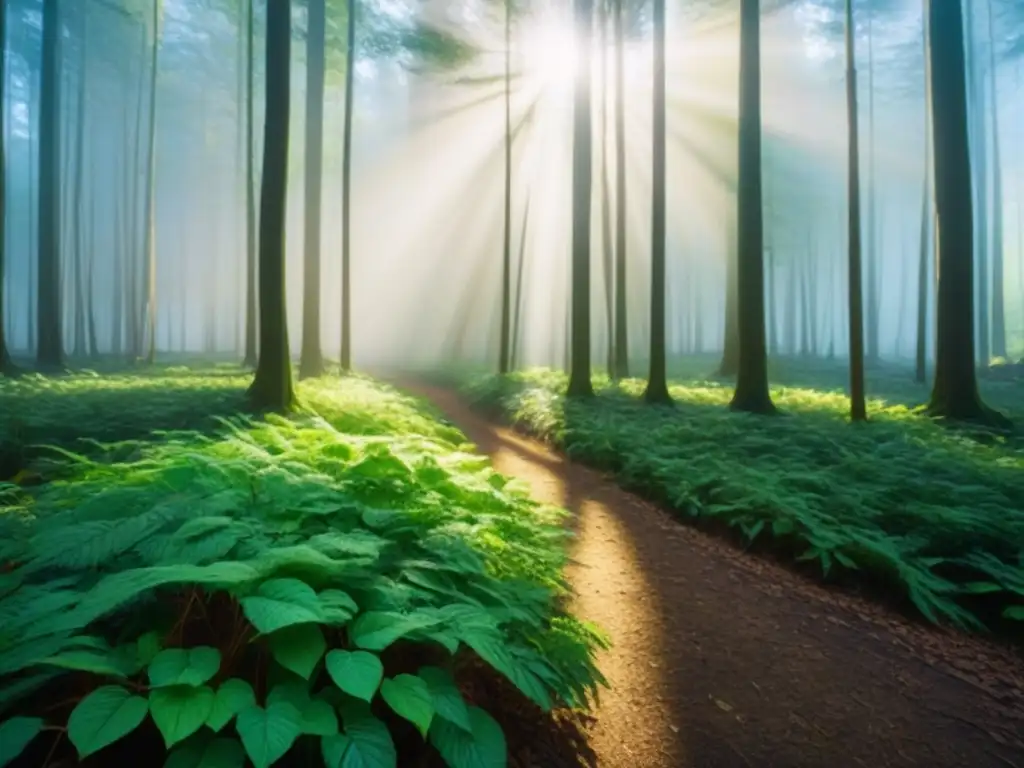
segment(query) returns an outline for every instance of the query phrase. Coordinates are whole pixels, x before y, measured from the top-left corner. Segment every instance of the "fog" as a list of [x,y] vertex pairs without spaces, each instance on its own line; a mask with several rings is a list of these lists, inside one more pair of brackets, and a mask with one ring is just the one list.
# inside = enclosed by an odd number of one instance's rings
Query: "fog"
[[[504,189],[504,49],[502,5],[470,0],[453,3],[374,0],[359,9],[354,95],[351,198],[352,340],[355,365],[492,363],[499,331]],[[163,0],[156,88],[155,196],[157,352],[241,353],[246,311],[245,30],[243,0]],[[82,353],[90,317],[99,354],[120,351],[132,306],[121,299],[130,280],[140,281],[144,258],[152,4],[141,0],[63,0],[61,47],[61,247],[65,349]],[[773,351],[844,355],[846,346],[846,116],[841,2],[802,0],[765,13],[761,35],[769,341]],[[670,352],[713,351],[722,348],[726,273],[735,205],[739,3],[670,3],[668,42],[668,299]],[[916,338],[917,278],[926,159],[926,100],[920,0],[859,1],[857,39],[866,258],[865,310],[878,319],[878,353],[885,358],[912,357]],[[519,9],[512,28],[512,253],[518,288],[518,364],[562,365],[567,355],[571,191],[573,50],[568,4],[550,0]],[[984,285],[994,291],[991,267],[999,209],[1006,327],[1010,354],[1024,355],[1024,95],[1020,36],[1024,11],[1011,0],[971,3],[971,63],[977,79],[972,130],[986,133],[974,156],[976,187],[987,199],[977,238],[990,266]],[[41,0],[7,0],[7,257],[5,281],[8,343],[15,355],[31,355],[35,342]],[[630,348],[642,352],[647,346],[651,212],[651,56],[648,7],[627,1],[626,125],[627,272]],[[321,338],[325,356],[336,360],[340,341],[341,190],[346,5],[330,1],[324,131],[321,302]],[[608,344],[606,242],[614,238],[615,168],[608,39],[595,27],[592,291],[594,360],[604,361]],[[305,3],[295,0],[287,232],[289,333],[294,354],[301,348],[303,290],[305,138]],[[254,113],[256,200],[262,139],[264,2],[255,6]],[[461,42],[452,55],[431,55],[423,31]],[[1002,189],[992,186],[997,136]]]

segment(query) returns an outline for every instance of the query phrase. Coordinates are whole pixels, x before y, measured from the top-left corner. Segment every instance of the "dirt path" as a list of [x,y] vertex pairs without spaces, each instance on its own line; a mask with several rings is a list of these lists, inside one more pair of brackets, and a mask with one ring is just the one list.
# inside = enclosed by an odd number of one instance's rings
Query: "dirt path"
[[601,768],[819,768],[910,766],[937,768],[1024,768],[1024,659],[996,645],[912,624],[874,605],[815,585],[775,564],[748,555],[679,523],[601,476],[475,414],[450,391],[404,381],[405,388],[427,397],[489,457],[499,471],[528,482],[536,499],[572,509],[577,536],[569,576],[577,592],[574,612],[603,626],[615,644],[599,661],[613,688],[604,695],[587,739]]

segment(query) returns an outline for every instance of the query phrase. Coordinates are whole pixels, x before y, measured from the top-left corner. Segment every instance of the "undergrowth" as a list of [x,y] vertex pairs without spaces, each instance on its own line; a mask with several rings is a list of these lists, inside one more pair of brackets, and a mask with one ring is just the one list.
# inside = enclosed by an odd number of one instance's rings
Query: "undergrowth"
[[732,388],[717,381],[695,379],[670,387],[676,408],[646,407],[639,398],[645,383],[632,379],[616,385],[595,376],[596,399],[572,402],[563,397],[567,381],[562,372],[535,370],[504,377],[476,376],[461,387],[467,398],[565,450],[570,456],[616,474],[622,484],[690,518],[731,527],[749,544],[767,547],[816,568],[820,575],[901,593],[927,620],[975,630],[993,629],[1019,639],[1024,617],[1024,449],[1005,435],[971,435],[940,426],[904,404],[872,400],[870,423],[851,426],[847,419],[848,401],[841,390],[825,391],[795,386],[775,388],[772,397],[786,415],[773,419],[729,412]]
[[[598,630],[573,618],[561,608],[568,589],[560,574],[565,557],[564,511],[537,504],[465,447],[461,433],[440,423],[418,402],[374,381],[354,377],[307,382],[298,389],[305,409],[293,418],[224,417],[208,432],[171,430],[129,446],[87,441],[76,451],[54,446],[63,468],[32,488],[3,483],[0,495],[0,764],[46,765],[65,738],[85,765],[140,764],[139,734],[162,740],[167,766],[219,768],[292,764],[379,768],[398,765],[403,743],[429,744],[453,768],[499,767],[507,762],[504,734],[492,716],[460,694],[460,671],[483,660],[539,707],[586,707],[604,681],[592,658],[605,639]],[[85,378],[25,382],[22,395],[45,407],[81,409],[74,393],[107,387],[119,392],[122,410],[131,410],[133,378]],[[230,402],[245,379],[180,377],[185,389],[211,387]],[[170,374],[152,378],[155,389],[178,386]],[[122,759],[115,756],[118,743],[132,746]],[[1,397],[22,384],[5,383]]]

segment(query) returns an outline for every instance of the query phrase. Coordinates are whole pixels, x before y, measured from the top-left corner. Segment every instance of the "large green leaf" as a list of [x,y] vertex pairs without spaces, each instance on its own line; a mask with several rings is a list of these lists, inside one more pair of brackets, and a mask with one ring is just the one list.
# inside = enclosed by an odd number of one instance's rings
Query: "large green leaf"
[[200,732],[177,746],[169,755],[163,768],[243,768],[246,758],[245,750],[241,743],[235,739],[223,737],[215,737],[207,732]]
[[496,636],[478,631],[465,631],[459,636],[469,646],[486,662],[509,679],[521,691],[545,711],[549,711],[552,705],[549,692],[540,679],[529,669],[512,655],[508,651]]
[[178,685],[158,688],[150,692],[150,712],[156,725],[164,739],[165,745],[169,748],[187,738],[199,730],[207,721],[213,709],[215,698],[215,692],[208,686],[195,687],[187,685]]
[[256,703],[255,694],[250,684],[243,679],[233,678],[223,682],[216,692],[214,701],[206,725],[215,732],[221,731],[239,712],[252,706]]
[[393,678],[385,679],[381,685],[381,694],[386,703],[399,715],[413,723],[424,737],[426,737],[434,712],[431,694],[426,682],[417,676],[408,674],[400,674]]
[[430,741],[442,756],[450,768],[504,768],[507,764],[507,748],[505,738],[501,728],[484,710],[476,707],[468,707],[470,728],[468,732],[446,719],[438,718],[434,720],[429,733]]
[[242,599],[241,603],[246,616],[259,633],[268,634],[295,625],[309,623],[321,623],[324,619],[322,608],[316,593],[311,586],[300,580],[289,578],[268,580],[260,585],[257,594]]
[[320,627],[315,624],[297,624],[277,631],[269,636],[269,646],[274,659],[283,667],[305,679],[309,679],[326,650],[327,645]]
[[344,733],[322,739],[322,753],[326,768],[397,768],[397,753],[391,736],[385,724],[366,711],[360,710],[358,715],[350,711],[343,715],[345,729]]
[[8,765],[16,759],[42,730],[44,723],[43,719],[31,717],[15,717],[0,723],[0,768]]
[[383,678],[383,665],[377,655],[366,651],[347,651],[338,649],[328,652],[326,660],[326,668],[331,679],[343,692],[370,703]]
[[149,711],[149,702],[143,697],[134,695],[120,686],[104,686],[95,690],[80,701],[69,717],[67,731],[69,739],[78,752],[80,758],[84,758],[124,737],[140,725]]
[[413,631],[438,624],[437,618],[424,614],[404,614],[382,611],[369,611],[360,615],[349,627],[349,636],[353,643],[360,648],[372,651],[381,651],[397,640]]
[[187,649],[173,648],[160,651],[149,665],[148,672],[150,684],[154,688],[179,685],[196,686],[203,685],[215,676],[220,667],[221,657],[219,650],[207,645]]
[[301,714],[291,703],[279,701],[269,704],[266,709],[256,706],[252,706],[237,714],[236,728],[247,753],[255,768],[267,768],[286,754],[301,734],[302,730],[302,721]]
[[430,693],[432,704],[437,715],[454,723],[465,730],[470,731],[472,726],[469,719],[468,708],[452,676],[446,671],[440,668],[431,666],[423,666],[418,672],[419,677],[425,682]]

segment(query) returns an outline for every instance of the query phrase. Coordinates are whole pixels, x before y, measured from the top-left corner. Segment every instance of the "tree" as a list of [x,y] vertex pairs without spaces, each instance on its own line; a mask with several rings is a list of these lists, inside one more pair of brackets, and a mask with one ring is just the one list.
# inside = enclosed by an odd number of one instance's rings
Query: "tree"
[[766,414],[776,412],[768,388],[764,284],[761,146],[760,0],[740,0],[740,61],[737,270],[739,308],[738,323],[740,354],[735,393],[729,406],[734,410]]
[[[7,170],[4,141],[7,126],[3,123],[7,111],[0,109],[0,375],[9,375],[16,370],[10,356],[6,341],[5,328],[6,313],[4,303],[5,292],[4,287],[6,249],[5,224],[6,214],[5,183]],[[7,9],[6,5],[0,8],[0,106],[6,102],[6,89],[5,57],[3,53],[6,49],[6,21]]]
[[[1003,200],[1002,157],[1000,135],[1000,111],[997,93],[996,42],[994,33],[992,0],[988,0],[987,8],[988,18],[988,38],[990,46],[989,76],[989,94],[991,103],[993,188],[992,193],[992,247],[991,270],[992,274],[991,329],[992,334],[991,351],[993,356],[1006,359],[1007,353],[1005,314],[1005,280],[1003,260]],[[983,114],[981,122],[986,122]]]
[[294,404],[287,326],[285,276],[285,224],[289,139],[291,55],[291,0],[268,0],[267,11],[266,68],[266,106],[264,124],[263,169],[261,189],[259,255],[259,315],[260,347],[255,377],[248,394],[256,408],[283,411],[291,409]]
[[511,0],[505,0],[504,5],[504,173],[503,226],[502,283],[499,353],[499,373],[503,375],[510,372],[511,354],[511,305],[512,299],[511,278],[511,183],[512,165],[511,161],[512,139],[511,114]]
[[618,380],[629,376],[628,334],[627,319],[626,234],[627,218],[625,128],[625,68],[623,8],[623,0],[614,0],[614,38],[615,58],[614,87],[616,190],[615,299],[615,314],[613,367],[612,376]]
[[306,75],[307,80],[305,138],[305,220],[302,332],[302,342],[299,367],[300,379],[321,376],[324,369],[320,337],[321,263],[321,223],[324,101],[326,57],[326,15],[325,0],[309,0],[308,19]]
[[862,249],[859,130],[853,0],[846,0],[845,42],[847,63],[846,88],[848,119],[848,293],[850,380],[850,410],[851,422],[866,421],[864,358],[864,328],[862,274]]
[[932,98],[932,141],[938,253],[937,336],[935,376],[928,411],[935,416],[963,420],[1005,421],[1002,417],[984,406],[978,390],[975,366],[974,333],[974,233],[963,11],[960,3],[943,0],[926,0],[929,37],[929,85]]
[[653,0],[653,25],[654,29],[653,62],[654,85],[653,89],[652,184],[652,254],[650,350],[648,383],[644,395],[645,402],[656,404],[669,404],[671,400],[667,385],[666,356],[666,242],[666,115],[665,92],[665,0]]
[[245,343],[243,367],[256,367],[258,357],[257,282],[257,245],[255,189],[254,128],[254,0],[246,0],[246,91],[245,144],[246,252],[246,276]]
[[36,362],[39,369],[59,369],[63,367],[64,358],[62,332],[60,205],[60,99],[61,67],[60,44],[60,0],[43,0],[42,13],[42,61],[40,83],[40,98],[38,198],[38,297],[36,306],[38,335]]
[[592,99],[591,44],[593,8],[592,0],[575,0],[574,23],[576,42],[576,66],[574,84],[573,130],[572,220],[570,343],[570,374],[567,395],[571,397],[592,397],[590,333],[590,272],[592,165],[592,126],[591,103]]
[[143,251],[145,260],[144,279],[146,294],[146,362],[152,364],[155,358],[156,340],[156,189],[156,171],[157,87],[159,67],[159,53],[161,37],[161,0],[153,0],[152,10],[153,32],[149,78],[149,131],[147,147],[146,196],[146,219],[145,238]]
[[351,154],[353,119],[357,0],[348,0],[344,122],[343,129],[342,208],[341,287],[341,336],[340,365],[343,372],[351,371],[351,286],[350,267],[351,255],[350,248],[351,240],[350,235],[351,211],[350,202],[351,180]]

